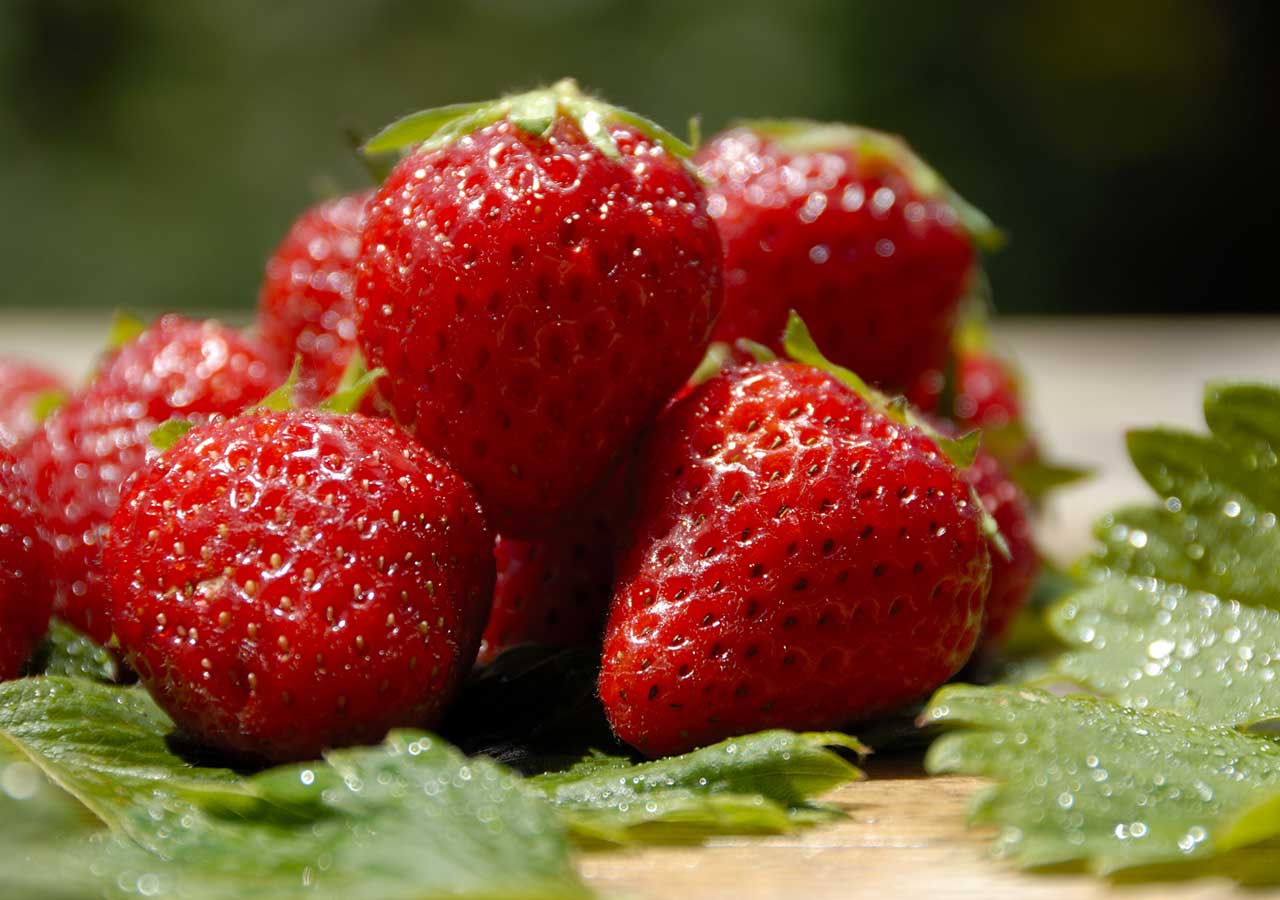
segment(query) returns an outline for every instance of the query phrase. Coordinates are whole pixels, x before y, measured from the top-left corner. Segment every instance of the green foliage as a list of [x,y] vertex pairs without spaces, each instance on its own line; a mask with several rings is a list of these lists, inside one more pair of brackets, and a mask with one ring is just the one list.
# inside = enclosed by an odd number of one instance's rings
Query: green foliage
[[[591,756],[568,769],[529,779],[483,756],[469,757],[439,737],[412,731],[393,732],[381,746],[329,752],[322,761],[285,766],[250,775],[188,760],[168,718],[140,688],[121,688],[82,677],[32,677],[0,685],[0,813],[16,824],[0,834],[3,857],[30,865],[0,867],[0,890],[35,898],[133,895],[216,900],[242,897],[248,887],[265,896],[284,898],[569,898],[589,896],[570,863],[569,837],[587,846],[688,841],[719,833],[779,833],[839,815],[811,801],[815,796],[861,774],[828,746],[862,752],[856,740],[841,734],[761,733],[671,759],[635,764],[623,757]],[[499,686],[576,670],[573,658],[551,667],[517,664]]]
[[1221,726],[1203,725],[1173,712],[1132,710],[1099,698],[1055,696],[1028,688],[956,686],[942,689],[929,704],[924,721],[956,729],[933,743],[925,762],[930,773],[961,773],[998,779],[996,785],[977,796],[972,812],[973,823],[1000,826],[996,849],[1024,867],[1083,861],[1100,874],[1131,867],[1200,859],[1280,833],[1280,815],[1266,815],[1280,800],[1280,744]]
[[558,115],[567,115],[575,121],[585,137],[605,156],[617,158],[619,151],[607,128],[611,124],[626,124],[636,129],[677,157],[686,158],[692,154],[692,147],[654,122],[639,115],[582,93],[573,79],[564,79],[546,88],[506,96],[494,101],[453,104],[410,114],[388,125],[365,144],[364,151],[375,156],[420,144],[425,151],[447,146],[462,137],[505,118],[530,134],[545,136]]
[[31,674],[86,678],[99,681],[114,682],[121,678],[121,667],[114,656],[87,636],[55,618],[50,624],[45,640],[28,667]]
[[581,841],[621,844],[654,842],[669,843],[696,840],[713,833],[774,833],[840,815],[836,811],[809,802],[833,787],[863,777],[856,767],[828,748],[837,747],[861,754],[867,751],[857,740],[840,733],[798,734],[786,731],[769,731],[729,740],[682,755],[634,765],[623,757],[592,754],[564,771],[545,774],[530,779],[562,812],[574,836]]
[[1209,725],[1246,726],[1280,717],[1280,614],[1273,610],[1247,606],[1158,581],[1111,581],[1082,591],[1066,600],[1051,613],[1050,622],[1057,635],[1073,649],[1058,660],[1057,672],[1122,705],[1138,709],[1161,708],[1178,712]]
[[1206,391],[1207,436],[1168,429],[1133,430],[1127,443],[1136,468],[1161,496],[1157,507],[1130,507],[1105,516],[1098,526],[1099,548],[1080,568],[1095,583],[1067,596],[1049,612],[1047,623],[1065,649],[1034,675],[1041,684],[1075,684],[1097,696],[1060,698],[1025,688],[946,688],[936,695],[925,718],[935,726],[964,729],[936,741],[926,761],[931,771],[965,772],[999,779],[975,806],[975,821],[1001,825],[997,848],[1026,866],[1082,861],[1101,873],[1137,866],[1146,877],[1213,871],[1250,882],[1280,880],[1274,855],[1242,856],[1239,848],[1280,835],[1280,744],[1264,733],[1280,715],[1280,568],[1280,533],[1275,524],[1280,505],[1280,388],[1257,385],[1216,385]]

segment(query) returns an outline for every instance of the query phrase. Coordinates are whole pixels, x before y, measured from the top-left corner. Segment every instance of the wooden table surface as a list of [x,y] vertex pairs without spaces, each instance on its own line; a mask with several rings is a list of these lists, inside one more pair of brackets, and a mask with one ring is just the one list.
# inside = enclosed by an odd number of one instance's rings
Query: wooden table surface
[[[850,814],[846,822],[773,838],[720,838],[703,847],[667,848],[582,856],[581,866],[587,880],[608,897],[660,900],[695,898],[738,900],[797,897],[813,900],[860,897],[1001,898],[1196,898],[1262,895],[1217,879],[1122,887],[1084,875],[1032,875],[1018,872],[986,855],[989,834],[965,830],[965,810],[980,780],[961,777],[926,779],[915,756],[868,759],[869,780],[837,790],[830,798]],[[1051,453],[1058,459],[1094,467],[1098,473],[1089,483],[1063,492],[1047,510],[1040,531],[1041,544],[1051,556],[1067,562],[1089,547],[1088,522],[1108,507],[1149,496],[1127,464],[1122,433],[1128,426],[1162,424],[1203,427],[1200,403],[1203,382],[1214,379],[1280,380],[1280,318],[1240,320],[1012,320],[999,323],[998,339],[1020,359],[1032,395],[1031,415]],[[107,316],[33,316],[0,312],[0,354],[18,353],[53,365],[72,375],[83,372],[101,342]]]

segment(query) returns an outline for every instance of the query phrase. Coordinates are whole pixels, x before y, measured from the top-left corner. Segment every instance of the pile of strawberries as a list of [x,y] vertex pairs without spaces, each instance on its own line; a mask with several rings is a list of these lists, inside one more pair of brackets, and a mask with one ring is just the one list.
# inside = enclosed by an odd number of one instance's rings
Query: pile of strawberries
[[[249,761],[308,759],[327,747],[378,740],[390,727],[436,724],[471,668],[520,643],[601,646],[599,697],[617,735],[646,755],[669,754],[758,728],[836,728],[898,709],[950,679],[976,652],[992,652],[1026,597],[1036,566],[1026,499],[1005,470],[1036,452],[1026,438],[973,456],[970,429],[1021,426],[1016,381],[997,358],[953,339],[981,279],[977,252],[996,232],[898,139],[862,128],[795,121],[749,122],[691,150],[660,127],[560,83],[546,90],[411,115],[369,142],[368,152],[402,152],[378,189],[325,202],[300,216],[268,264],[255,328],[248,332],[168,314],[109,351],[80,389],[14,361],[0,367],[0,678],[18,676],[53,614],[114,649],[185,732],[210,747]],[[68,397],[40,423],[32,412],[53,390]]]

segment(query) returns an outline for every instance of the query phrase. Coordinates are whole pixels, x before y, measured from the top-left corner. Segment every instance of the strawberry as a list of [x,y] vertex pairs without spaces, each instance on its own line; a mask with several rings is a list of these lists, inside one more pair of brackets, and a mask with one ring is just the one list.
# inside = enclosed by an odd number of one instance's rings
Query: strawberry
[[236,414],[259,400],[283,380],[283,373],[256,342],[219,323],[166,315],[108,356],[89,385],[75,394],[46,420],[42,428],[15,449],[54,547],[54,613],[103,644],[110,638],[109,603],[101,572],[101,544],[125,483],[155,451],[148,438],[151,431],[175,414],[197,420]]
[[975,243],[993,244],[998,234],[982,214],[965,203],[900,139],[868,129],[799,121],[750,122],[719,135],[699,152],[700,171],[712,186],[708,206],[724,241],[726,298],[714,339],[731,342],[742,336],[778,348],[788,310],[795,310],[807,321],[818,343],[832,360],[883,386],[904,390],[924,371],[944,365],[951,331],[975,270]]
[[794,362],[765,362],[728,370],[703,383],[659,420],[642,454],[631,542],[619,555],[614,595],[605,632],[599,692],[616,735],[649,756],[675,753],[740,733],[774,727],[816,729],[838,726],[894,709],[935,689],[967,661],[978,634],[991,574],[981,511],[957,468],[943,455],[938,442],[913,426],[898,422],[831,373]]
[[529,537],[572,510],[698,364],[722,300],[720,245],[699,180],[680,157],[688,149],[656,126],[580,93],[569,81],[554,87],[489,103],[413,116],[370,141],[369,150],[383,150],[422,140],[395,168],[367,207],[356,289],[362,346],[371,364],[387,370],[386,390],[398,420],[474,484],[494,525],[504,536]]
[[[353,295],[355,264],[360,248],[360,229],[364,208],[372,193],[368,191],[339,197],[311,207],[296,220],[268,262],[259,295],[258,330],[262,342],[278,355],[281,364],[288,367],[297,356],[301,362],[296,397],[301,405],[313,405],[334,393],[358,346]],[[375,406],[370,398],[363,411],[372,412]]]
[[561,526],[552,536],[530,540],[498,537],[495,544],[497,575],[492,608],[480,648],[479,661],[486,664],[508,648],[524,644],[564,647],[588,644],[598,639],[610,595],[612,568],[612,547],[607,534],[598,534],[592,524]]
[[48,588],[51,561],[48,547],[39,530],[37,518],[14,459],[4,450],[0,450],[0,681],[17,677],[47,628],[50,612],[50,595]]
[[991,453],[980,450],[963,474],[996,524],[1007,548],[1007,555],[997,552],[991,554],[991,584],[985,608],[985,616],[977,651],[988,656],[997,650],[1029,596],[1040,564],[1032,533],[1030,505],[1026,496]]
[[961,348],[954,362],[954,383],[950,399],[946,404],[946,376],[942,370],[930,370],[922,375],[907,395],[908,399],[921,410],[942,416],[956,424],[960,430],[980,429],[984,432],[983,445],[1006,465],[1016,465],[1037,458],[1035,442],[1028,432],[1023,414],[1022,384],[1012,365],[988,350]]
[[312,758],[325,748],[378,740],[393,726],[429,727],[438,719],[474,660],[494,583],[493,543],[471,490],[458,476],[385,420],[316,411],[259,412],[194,428],[141,472],[114,516],[105,556],[113,598],[115,632],[131,667],[184,732],[235,757],[272,761]]
[[38,427],[36,407],[43,396],[65,393],[68,388],[64,380],[53,373],[22,360],[11,358],[0,358],[0,448],[12,447]]

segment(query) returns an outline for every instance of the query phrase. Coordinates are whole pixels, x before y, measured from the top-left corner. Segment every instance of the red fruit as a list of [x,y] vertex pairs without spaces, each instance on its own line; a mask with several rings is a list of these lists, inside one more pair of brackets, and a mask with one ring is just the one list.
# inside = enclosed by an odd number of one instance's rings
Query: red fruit
[[497,576],[491,613],[481,645],[479,662],[488,662],[509,647],[525,644],[564,647],[588,644],[599,639],[611,593],[613,566],[613,530],[602,516],[561,526],[546,537],[532,541],[498,537],[495,544]]
[[907,397],[919,409],[942,416],[951,421],[962,431],[980,429],[984,431],[983,445],[1004,465],[1015,465],[1037,457],[1035,443],[1027,432],[1023,412],[1022,388],[1017,373],[1009,363],[986,350],[967,350],[959,353],[955,363],[955,386],[950,408],[938,408],[945,386],[945,374],[939,370],[931,370],[921,375]]
[[164,316],[105,361],[91,384],[58,409],[36,433],[15,450],[52,540],[55,562],[53,582],[55,614],[102,643],[110,639],[109,602],[101,570],[101,545],[126,481],[156,452],[149,439],[150,432],[174,415],[197,421],[235,414],[260,400],[284,379],[282,372],[256,342],[219,323]]
[[931,438],[880,413],[830,375],[808,366],[777,362],[752,365],[713,377],[660,419],[641,458],[633,544],[620,554],[615,593],[605,633],[600,694],[617,735],[648,755],[672,753],[761,728],[819,729],[844,725],[897,707],[936,688],[966,662],[977,638],[990,576],[987,544],[969,487]]
[[673,154],[674,141],[563,83],[551,89],[502,100],[445,125],[397,166],[368,206],[356,291],[361,317],[360,337],[370,364],[389,371],[385,390],[399,421],[475,485],[488,515],[503,535],[528,537],[580,504],[585,494],[699,363],[721,302],[720,244],[698,178]]
[[990,653],[998,648],[1029,596],[1039,568],[1039,558],[1033,541],[1030,508],[1027,498],[993,455],[980,450],[969,468],[964,471],[965,480],[970,483],[998,527],[1008,549],[1008,558],[997,552],[992,553],[991,582],[979,644],[979,652]]
[[474,660],[495,578],[491,540],[472,492],[459,477],[386,421],[312,411],[250,414],[194,429],[143,471],[113,517],[106,558],[114,601],[114,628],[131,667],[181,728],[204,743],[239,756],[274,761],[314,757],[325,748],[379,740],[392,726],[430,727],[439,717]]
[[39,531],[37,519],[14,460],[6,451],[0,449],[0,682],[18,676],[48,626],[51,595],[49,591],[50,563],[48,547]]
[[[300,405],[314,405],[333,394],[358,345],[354,298],[355,263],[360,251],[360,228],[364,209],[372,190],[335,198],[310,208],[299,217],[269,260],[259,296],[258,330],[263,343],[278,355],[281,364],[287,368],[297,356],[302,362],[294,397]],[[373,411],[373,401],[368,399],[364,411]]]
[[11,358],[0,358],[0,448],[11,447],[34,431],[38,426],[34,406],[42,394],[67,391],[66,382],[59,376],[25,361]]
[[708,208],[720,228],[725,252],[725,304],[714,338],[730,342],[744,336],[778,349],[788,310],[798,311],[826,356],[872,382],[894,388],[907,388],[925,369],[942,367],[962,297],[966,294],[976,257],[968,222],[983,237],[993,233],[985,217],[965,204],[898,138],[861,128],[798,122],[752,124],[722,133],[699,152],[700,172],[712,184]]

